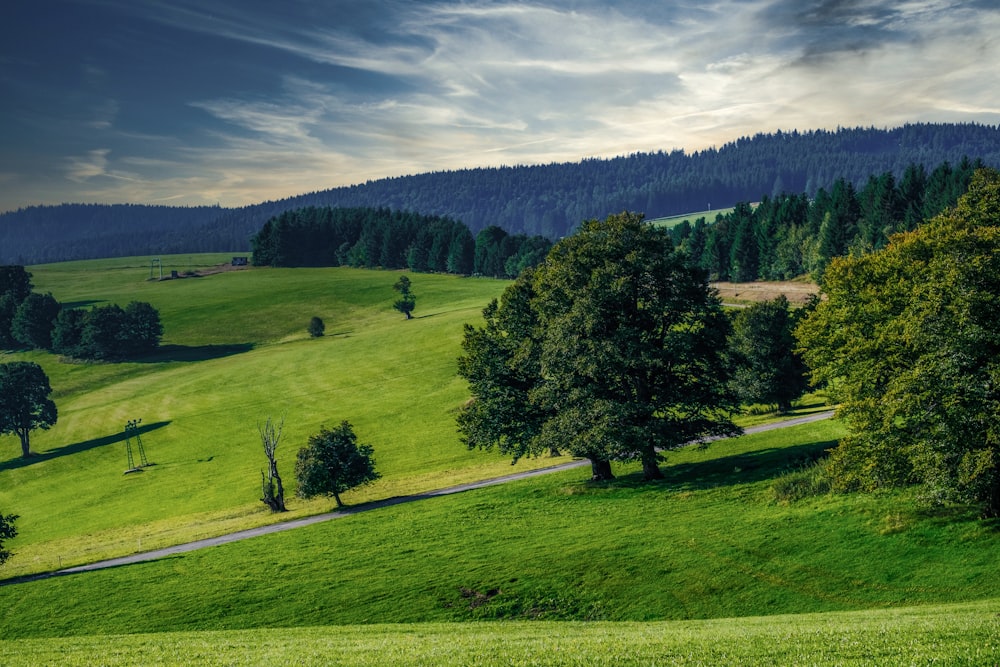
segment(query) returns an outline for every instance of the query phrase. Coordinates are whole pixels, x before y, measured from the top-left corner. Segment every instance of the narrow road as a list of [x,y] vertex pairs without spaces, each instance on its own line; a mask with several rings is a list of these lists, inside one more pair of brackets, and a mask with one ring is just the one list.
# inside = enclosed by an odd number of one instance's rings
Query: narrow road
[[[590,465],[590,460],[583,459],[556,465],[454,486],[418,494],[389,498],[339,510],[280,523],[272,524],[150,551],[35,575],[13,579],[0,583],[2,585],[25,582],[57,576],[90,571],[155,560],[165,557],[269,534],[285,531],[395,505],[458,493]],[[823,420],[832,417],[833,410],[746,428],[743,433],[751,434]]]

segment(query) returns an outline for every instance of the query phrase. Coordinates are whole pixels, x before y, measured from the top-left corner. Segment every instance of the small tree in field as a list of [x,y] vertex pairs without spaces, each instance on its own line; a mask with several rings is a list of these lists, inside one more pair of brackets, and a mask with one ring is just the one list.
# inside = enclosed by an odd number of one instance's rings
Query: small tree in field
[[4,548],[4,540],[11,539],[17,535],[17,531],[14,523],[18,516],[13,514],[7,515],[0,514],[0,565],[6,562],[13,554]]
[[20,439],[23,457],[31,456],[30,447],[30,432],[37,428],[47,429],[57,421],[57,407],[49,397],[52,391],[47,376],[39,365],[33,362],[13,362],[0,365],[0,434],[16,434]]
[[400,293],[400,297],[393,305],[394,308],[405,315],[407,320],[412,318],[411,314],[415,307],[415,298],[410,289],[411,282],[406,275],[400,277],[393,287],[396,291]]
[[382,476],[374,468],[373,449],[370,445],[358,445],[356,436],[349,422],[344,421],[333,430],[323,427],[319,433],[311,436],[306,447],[299,450],[295,470],[299,496],[305,498],[321,495],[333,496],[339,508],[344,506],[339,495],[350,489],[373,482]]
[[325,325],[322,319],[316,316],[312,317],[308,326],[308,331],[311,337],[320,337],[324,335],[325,331]]
[[269,507],[274,512],[282,512],[287,511],[284,500],[284,491],[282,481],[278,472],[275,454],[281,435],[284,419],[276,426],[269,417],[264,426],[257,426],[264,451],[269,463],[268,475],[261,471],[262,479],[262,496],[261,501]]

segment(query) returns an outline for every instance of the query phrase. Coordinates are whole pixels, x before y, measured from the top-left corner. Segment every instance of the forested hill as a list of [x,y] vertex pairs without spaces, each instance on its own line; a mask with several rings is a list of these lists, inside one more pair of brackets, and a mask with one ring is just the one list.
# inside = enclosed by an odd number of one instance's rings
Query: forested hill
[[981,160],[987,166],[1000,167],[1000,127],[972,124],[916,124],[888,130],[865,128],[760,134],[694,153],[679,151],[635,154],[624,157],[548,165],[468,169],[383,179],[235,209],[68,205],[31,208],[0,215],[0,263],[35,263],[87,257],[179,252],[248,250],[249,240],[267,220],[283,212],[305,206],[382,207],[448,217],[465,223],[474,235],[488,225],[498,225],[513,234],[543,235],[554,239],[571,232],[582,220],[627,210],[642,212],[651,218],[730,206],[783,192],[814,194],[821,188],[829,190],[839,177],[861,187],[869,176],[889,172],[900,178],[908,165],[919,164],[930,170],[946,161],[957,163],[964,157]]

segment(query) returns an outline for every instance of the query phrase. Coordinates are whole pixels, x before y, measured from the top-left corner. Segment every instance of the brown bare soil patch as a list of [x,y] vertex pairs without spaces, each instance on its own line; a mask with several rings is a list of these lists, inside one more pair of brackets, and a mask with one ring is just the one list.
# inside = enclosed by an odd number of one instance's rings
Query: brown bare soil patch
[[761,281],[741,283],[723,282],[717,282],[712,284],[718,291],[724,303],[731,304],[743,304],[755,302],[772,300],[783,294],[791,304],[798,305],[805,304],[811,296],[819,293],[819,287],[810,281]]

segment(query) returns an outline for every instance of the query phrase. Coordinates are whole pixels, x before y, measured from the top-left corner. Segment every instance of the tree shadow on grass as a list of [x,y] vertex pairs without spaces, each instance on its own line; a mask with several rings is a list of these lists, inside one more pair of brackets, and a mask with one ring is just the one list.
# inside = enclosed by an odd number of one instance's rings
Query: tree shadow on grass
[[152,353],[130,360],[139,363],[190,362],[204,361],[233,356],[251,351],[254,347],[254,343],[237,343],[231,344],[192,346],[174,345],[165,345],[160,347]]
[[[731,485],[757,482],[775,478],[824,458],[829,450],[837,445],[838,440],[824,440],[787,447],[764,449],[697,462],[670,464],[669,453],[666,464],[660,465],[665,477],[658,483],[679,490],[699,490]],[[619,477],[614,484],[627,487],[641,487],[650,483],[643,480],[642,472]]]
[[80,301],[67,302],[59,304],[63,310],[72,309],[80,309],[85,308],[106,302],[103,300],[82,300]]
[[[71,444],[34,454],[27,458],[20,457],[0,462],[0,471],[16,469],[53,459],[82,452],[99,447],[126,441],[125,432],[118,433],[94,439]],[[163,421],[139,426],[137,430],[140,435],[169,425],[171,421]]]

